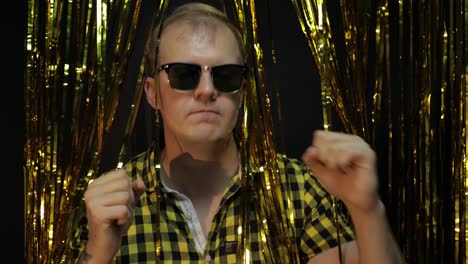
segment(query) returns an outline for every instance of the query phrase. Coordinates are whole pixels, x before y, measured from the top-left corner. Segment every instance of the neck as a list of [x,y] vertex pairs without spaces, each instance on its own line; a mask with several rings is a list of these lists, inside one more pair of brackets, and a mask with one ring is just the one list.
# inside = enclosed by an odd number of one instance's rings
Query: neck
[[170,140],[166,140],[165,145],[163,158],[164,158],[163,165],[169,165],[170,162],[182,155],[190,155],[194,160],[219,163],[224,166],[229,166],[234,161],[237,166],[238,160],[238,151],[233,135],[228,137],[214,142],[205,142],[201,143],[197,142],[188,142],[186,141],[182,142],[175,138],[171,138]]
[[170,187],[189,195],[197,193],[204,193],[208,195],[222,194],[230,179],[237,173],[239,164],[239,157],[238,150],[233,137],[230,137],[224,140],[210,144],[205,143],[201,144],[180,144],[175,141],[175,144],[167,144],[163,152],[161,159],[161,163],[166,174],[164,181]]

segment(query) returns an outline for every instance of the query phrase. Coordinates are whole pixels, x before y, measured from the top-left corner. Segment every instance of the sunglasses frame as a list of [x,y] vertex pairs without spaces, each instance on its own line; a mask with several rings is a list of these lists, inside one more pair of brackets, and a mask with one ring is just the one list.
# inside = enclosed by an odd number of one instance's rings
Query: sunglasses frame
[[210,73],[211,79],[216,90],[223,93],[228,93],[232,94],[236,93],[241,89],[242,85],[237,89],[232,91],[224,91],[217,88],[214,84],[214,80],[213,69],[215,69],[221,67],[230,66],[234,66],[240,68],[243,78],[245,79],[248,68],[246,65],[236,64],[225,64],[213,66],[203,66],[198,64],[178,62],[174,62],[176,63],[170,63],[164,64],[158,67],[157,69],[157,73],[161,72],[162,70],[166,70],[165,71],[168,76],[168,82],[170,83],[169,75],[169,71],[171,67],[178,65],[185,65],[194,67],[198,68],[199,73],[198,80],[194,88],[186,90],[182,89],[175,88],[170,84],[172,89],[182,92],[190,92],[196,89],[200,80],[202,71],[209,71]]

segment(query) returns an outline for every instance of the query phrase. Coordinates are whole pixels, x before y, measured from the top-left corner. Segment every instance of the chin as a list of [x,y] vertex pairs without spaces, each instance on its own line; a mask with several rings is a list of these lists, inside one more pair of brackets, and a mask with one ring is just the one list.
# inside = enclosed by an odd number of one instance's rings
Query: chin
[[195,143],[204,143],[206,144],[218,142],[226,139],[231,136],[231,133],[220,133],[220,131],[209,129],[197,129],[196,133],[190,133],[187,137],[189,140]]
[[201,143],[205,144],[214,143],[222,139],[222,138],[217,136],[211,135],[202,134],[198,134],[196,135],[190,135],[188,138],[191,142],[196,143]]

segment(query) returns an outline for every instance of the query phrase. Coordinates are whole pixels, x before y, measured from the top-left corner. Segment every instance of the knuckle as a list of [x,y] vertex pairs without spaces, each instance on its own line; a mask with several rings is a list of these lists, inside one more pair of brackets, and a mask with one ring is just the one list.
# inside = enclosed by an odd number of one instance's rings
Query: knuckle
[[117,211],[116,214],[118,218],[127,219],[129,218],[130,213],[131,213],[129,208],[126,206],[122,205],[117,207]]

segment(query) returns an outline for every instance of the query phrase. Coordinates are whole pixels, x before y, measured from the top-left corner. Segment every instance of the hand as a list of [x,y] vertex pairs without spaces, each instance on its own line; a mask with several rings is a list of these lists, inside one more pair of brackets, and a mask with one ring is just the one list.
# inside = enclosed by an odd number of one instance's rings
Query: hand
[[379,201],[377,185],[376,160],[376,154],[366,142],[360,137],[353,135],[336,132],[316,131],[313,138],[313,143],[303,154],[302,159],[325,189],[335,197],[343,201],[349,210],[359,210],[359,212],[368,212],[376,207]]
[[128,229],[130,225],[136,203],[144,192],[146,188],[142,180],[136,180],[132,183],[131,180],[123,169],[113,171],[109,172],[97,178],[89,184],[87,189],[84,194],[87,213],[89,232],[88,242],[86,246],[87,253],[93,260],[97,260],[101,263],[109,262],[118,250],[120,246],[122,236]]

